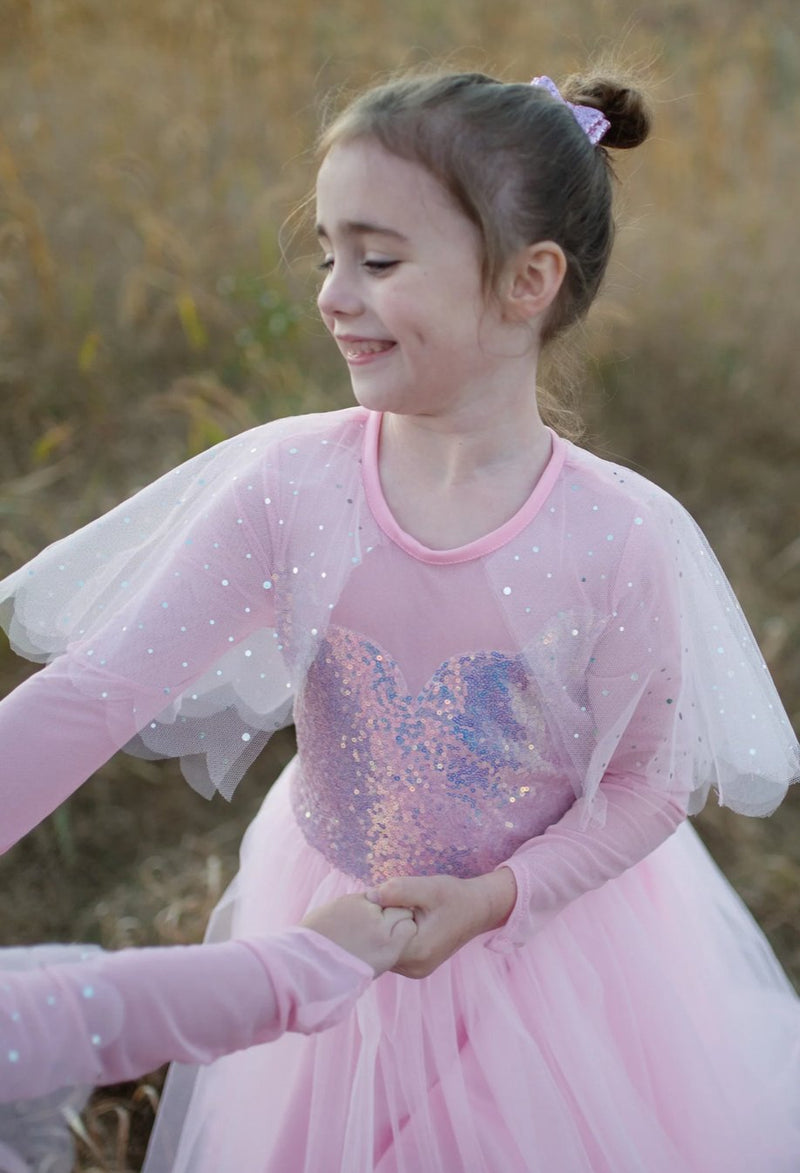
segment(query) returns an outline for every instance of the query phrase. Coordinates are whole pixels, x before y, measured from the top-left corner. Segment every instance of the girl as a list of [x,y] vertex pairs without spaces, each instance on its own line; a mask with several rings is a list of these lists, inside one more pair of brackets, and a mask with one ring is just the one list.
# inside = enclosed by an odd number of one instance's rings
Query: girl
[[0,706],[12,842],[121,744],[150,755],[180,754],[197,789],[229,793],[272,731],[293,713],[300,749],[244,838],[240,874],[215,915],[211,937],[276,931],[335,895],[364,890],[383,905],[413,903],[417,930],[392,973],[374,984],[345,1022],[309,1040],[293,1036],[218,1061],[198,1075],[176,1072],[147,1171],[314,1173],[735,1173],[796,1171],[800,1146],[798,1002],[761,936],[684,821],[714,785],[726,803],[752,815],[772,811],[798,773],[798,747],[743,617],[703,537],[674,500],[637,475],[591,456],[544,426],[536,402],[539,349],[588,310],[602,280],[612,240],[609,148],[638,146],[649,130],[642,96],[609,77],[509,86],[479,74],[411,78],[366,93],[323,136],[316,208],[324,271],[319,310],[349,368],[356,408],[267,425],[192,461],[12,576],[11,640],[27,655],[54,661]]

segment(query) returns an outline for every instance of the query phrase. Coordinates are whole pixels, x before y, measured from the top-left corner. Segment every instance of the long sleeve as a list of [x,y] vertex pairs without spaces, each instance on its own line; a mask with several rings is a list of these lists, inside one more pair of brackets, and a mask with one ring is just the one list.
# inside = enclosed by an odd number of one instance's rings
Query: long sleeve
[[49,814],[116,752],[124,742],[114,738],[108,725],[105,705],[100,700],[91,701],[72,684],[66,662],[60,660],[28,679],[0,703],[0,745],[2,749],[2,794],[3,812],[0,821],[0,852],[5,851]]
[[0,1101],[37,1097],[69,1084],[103,1084],[133,1078],[171,1060],[203,1064],[229,1052],[269,1041],[288,1030],[309,1033],[326,1028],[343,1017],[373,978],[372,968],[314,931],[298,927],[273,936],[211,945],[128,950],[117,953],[84,952],[80,960],[19,971],[0,971]]
[[[514,872],[518,896],[507,924],[490,940],[490,947],[503,952],[523,944],[575,899],[609,881],[645,858],[671,835],[686,816],[693,786],[693,737],[697,736],[692,701],[682,686],[687,674],[675,581],[658,548],[642,551],[631,539],[618,568],[609,623],[594,646],[581,691],[583,706],[598,734],[585,768],[583,796],[556,822],[539,835],[521,845],[505,864]],[[600,776],[596,791],[591,779]]]
[[[199,754],[207,743],[210,767],[204,766],[206,780],[215,768],[224,776],[235,754],[218,749],[222,724],[242,759],[241,774],[286,715],[278,711],[287,694],[286,676],[269,627],[273,617],[266,556],[235,488],[221,494],[195,524],[177,535],[152,567],[150,577],[128,599],[129,589],[118,585],[114,613],[91,634],[74,640],[66,650],[0,702],[0,752],[3,812],[0,818],[0,850],[7,849],[77,788],[111,756],[152,724],[156,731],[162,717],[178,741],[177,753]],[[214,689],[215,705],[226,715],[211,726],[200,695]],[[252,697],[254,682],[271,692],[258,717],[245,700]],[[169,708],[182,698],[202,714],[194,724]],[[252,716],[250,726],[237,715],[237,702]],[[32,607],[21,611],[32,625],[36,614]]]
[[509,920],[489,941],[489,947],[497,951],[506,952],[523,945],[572,901],[619,875],[648,855],[674,832],[686,815],[685,805],[677,795],[646,788],[636,781],[629,783],[606,781],[601,786],[605,809],[603,825],[586,825],[580,802],[541,835],[527,842],[502,865],[512,869],[517,887],[517,898]]
[[[178,757],[189,784],[209,798],[216,790],[228,797],[275,730],[291,720],[293,698],[345,581],[360,562],[368,517],[359,503],[364,412],[361,408],[272,422],[241,434],[186,462],[89,525],[54,543],[0,583],[0,620],[16,653],[47,666],[13,702],[6,719],[0,707],[0,783],[15,790],[14,825],[0,823],[0,845],[10,845],[119,747],[148,758]],[[84,697],[92,711],[78,719],[87,723],[72,745],[59,715],[65,769],[52,774],[24,764],[31,786],[6,763],[6,744],[14,745],[15,763],[23,759],[23,739],[56,737],[53,713],[73,711]],[[57,760],[59,746],[40,747],[43,765]]]

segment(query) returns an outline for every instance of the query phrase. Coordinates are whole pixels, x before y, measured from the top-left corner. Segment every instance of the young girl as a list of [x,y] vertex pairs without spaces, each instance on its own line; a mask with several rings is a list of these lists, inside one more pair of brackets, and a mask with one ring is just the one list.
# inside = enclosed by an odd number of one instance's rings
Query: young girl
[[641,95],[610,78],[508,85],[473,74],[414,78],[369,91],[332,124],[322,141],[316,212],[324,265],[320,312],[349,368],[357,407],[266,425],[200,456],[12,576],[11,640],[28,656],[54,661],[0,705],[11,843],[122,744],[150,755],[180,754],[197,789],[230,791],[271,733],[293,713],[300,749],[245,835],[240,874],[215,915],[211,937],[278,931],[336,895],[365,890],[382,905],[413,904],[418,929],[392,973],[374,983],[345,1022],[310,1039],[291,1036],[174,1077],[147,1166],[149,1173],[642,1173],[791,1173],[800,1160],[800,1014],[795,996],[763,939],[684,821],[715,785],[723,802],[751,815],[771,812],[800,771],[798,747],[749,630],[708,546],[681,507],[642,477],[589,455],[545,427],[536,404],[539,349],[588,310],[604,275],[612,238],[609,148],[638,146],[649,130]]

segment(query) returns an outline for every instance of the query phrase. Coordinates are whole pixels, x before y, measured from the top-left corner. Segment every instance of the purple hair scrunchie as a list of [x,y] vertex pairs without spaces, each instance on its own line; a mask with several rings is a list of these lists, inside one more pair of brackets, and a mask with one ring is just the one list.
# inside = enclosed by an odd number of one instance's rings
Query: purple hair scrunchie
[[588,106],[571,103],[563,97],[555,83],[547,76],[538,76],[533,78],[530,84],[539,88],[543,88],[559,101],[569,108],[577,122],[582,128],[593,145],[597,145],[610,127],[610,123],[600,111]]

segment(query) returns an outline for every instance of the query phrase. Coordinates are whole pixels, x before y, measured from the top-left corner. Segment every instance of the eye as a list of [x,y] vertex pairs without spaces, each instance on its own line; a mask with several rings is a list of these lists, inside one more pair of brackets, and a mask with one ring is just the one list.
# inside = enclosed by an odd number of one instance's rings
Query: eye
[[334,260],[332,256],[326,256],[316,267],[317,271],[324,273],[330,272],[333,268]]
[[363,262],[363,267],[369,272],[375,274],[380,274],[388,271],[397,266],[399,262],[395,260],[372,260],[368,259]]

